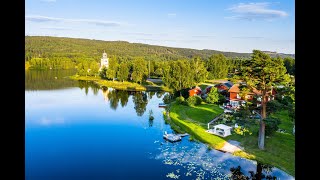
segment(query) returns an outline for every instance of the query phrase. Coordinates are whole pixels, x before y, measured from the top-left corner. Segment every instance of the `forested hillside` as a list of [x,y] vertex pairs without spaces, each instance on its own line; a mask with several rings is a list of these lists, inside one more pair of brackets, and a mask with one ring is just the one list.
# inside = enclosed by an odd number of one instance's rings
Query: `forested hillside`
[[[214,54],[221,53],[228,57],[232,57],[249,58],[252,53],[246,53],[224,52],[213,50],[200,50],[184,48],[177,48],[161,46],[150,45],[137,43],[131,43],[123,41],[107,41],[83,39],[69,38],[59,37],[37,36],[25,36],[25,58],[27,61],[33,58],[37,57],[48,58],[66,58],[75,59],[80,58],[96,60],[100,59],[101,55],[104,50],[110,55],[120,56],[124,58],[142,57],[155,58],[165,60],[174,60],[186,58],[191,58],[199,55],[202,59],[206,59]],[[269,54],[272,56],[276,56],[278,54]],[[283,54],[279,55],[283,57],[287,55]]]
[[[79,66],[86,66],[82,68],[85,72],[89,67],[92,69],[96,69],[96,63],[99,63],[103,52],[106,51],[111,63],[113,59],[119,64],[122,62],[133,62],[134,60],[141,59],[148,61],[150,60],[152,69],[150,73],[155,72],[158,66],[162,66],[160,62],[167,61],[199,58],[205,62],[208,71],[218,72],[216,69],[217,67],[231,70],[235,68],[230,66],[231,64],[235,65],[235,61],[250,58],[251,53],[246,53],[224,52],[213,50],[201,50],[182,48],[177,48],[160,46],[137,43],[131,43],[123,41],[107,41],[83,39],[60,37],[36,36],[25,36],[25,53],[26,69],[73,69]],[[270,52],[271,57],[279,56],[282,57],[286,57],[286,66],[293,67],[294,59],[287,55]],[[213,56],[221,61],[213,63],[211,60]],[[294,74],[294,69],[291,68],[289,73]],[[213,75],[209,77],[220,77],[220,75]],[[232,62],[225,62],[225,60],[232,60]],[[229,67],[221,67],[224,64]],[[131,65],[128,69],[132,69]],[[221,74],[226,74],[228,70],[226,72]]]
[[25,56],[26,60],[30,60],[32,57],[36,57],[49,58],[56,57],[79,58],[90,58],[98,60],[101,56],[104,50],[110,55],[114,55],[128,58],[137,57],[137,56],[142,57],[157,58],[165,60],[174,60],[186,58],[191,58],[195,56],[199,56],[203,59],[207,58],[213,54],[221,53],[228,57],[250,57],[250,53],[245,53],[223,52],[212,50],[201,50],[182,48],[176,48],[143,44],[137,43],[131,43],[123,41],[105,41],[84,39],[80,39],[59,37],[37,36],[25,36]]

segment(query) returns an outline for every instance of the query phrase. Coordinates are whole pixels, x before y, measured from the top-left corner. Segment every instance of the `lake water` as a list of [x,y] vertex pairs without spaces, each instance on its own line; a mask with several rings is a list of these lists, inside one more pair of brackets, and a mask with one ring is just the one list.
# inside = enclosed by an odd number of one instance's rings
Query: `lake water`
[[[215,150],[209,150],[205,144],[189,140],[189,136],[183,137],[182,142],[172,143],[165,141],[162,137],[164,131],[173,132],[168,124],[164,122],[163,113],[164,109],[158,107],[165,93],[161,92],[134,92],[118,91],[111,88],[103,90],[95,86],[91,83],[74,81],[62,78],[72,72],[33,72],[27,71],[26,76],[25,105],[25,174],[27,180],[72,179],[102,179],[106,180],[133,179],[230,179],[231,173],[230,168],[240,166],[243,174],[250,177],[249,171],[256,172],[257,162],[248,160]],[[263,170],[263,174],[274,176],[282,180],[295,178],[274,167],[270,167]],[[153,111],[154,121],[149,121],[149,110]]]

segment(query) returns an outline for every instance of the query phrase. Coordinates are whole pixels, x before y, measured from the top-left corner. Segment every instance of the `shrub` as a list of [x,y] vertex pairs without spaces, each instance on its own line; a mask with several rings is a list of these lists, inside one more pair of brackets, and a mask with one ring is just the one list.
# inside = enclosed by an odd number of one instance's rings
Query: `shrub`
[[201,97],[197,96],[190,96],[186,101],[188,106],[193,106],[200,105],[202,101]]
[[276,118],[266,118],[265,120],[264,118],[265,126],[265,134],[268,136],[272,135],[274,132],[278,130],[278,126],[281,122],[280,119]]
[[190,96],[189,99],[188,97],[186,101],[188,106],[194,106],[196,104],[196,100],[195,96]]
[[207,95],[208,95],[205,100],[207,103],[213,103],[211,104],[218,102],[219,100],[219,95],[220,95],[217,89],[218,88],[212,87],[210,91]]
[[236,128],[234,128],[234,131],[236,134],[244,136],[250,134],[248,135],[252,135],[252,132],[248,131],[250,130],[244,127],[239,126]]
[[202,101],[202,98],[199,96],[193,96],[196,98],[196,102],[195,105],[200,105]]
[[176,102],[179,104],[184,104],[185,100],[186,99],[182,96],[180,96],[176,98]]
[[226,102],[226,100],[225,96],[224,96],[220,94],[219,95],[218,104],[222,104]]

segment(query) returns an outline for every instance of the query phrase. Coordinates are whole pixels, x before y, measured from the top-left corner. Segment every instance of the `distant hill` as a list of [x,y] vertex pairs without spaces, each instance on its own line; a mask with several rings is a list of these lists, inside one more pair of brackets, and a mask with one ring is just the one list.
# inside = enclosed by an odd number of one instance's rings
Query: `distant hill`
[[263,52],[270,55],[272,57],[277,56],[284,57],[288,57],[295,58],[295,54],[289,54],[279,53],[272,51],[261,51]]
[[[173,60],[184,58],[191,58],[199,55],[202,59],[206,59],[214,54],[221,53],[228,57],[250,58],[251,53],[221,52],[223,51],[211,50],[207,49],[201,50],[186,48],[178,48],[161,46],[138,43],[131,43],[124,41],[108,41],[73,38],[61,37],[39,36],[25,36],[25,57],[27,61],[33,57],[65,57],[73,59],[80,58],[87,58],[97,60],[99,60],[103,51],[106,51],[109,56],[117,56],[131,58],[140,56],[141,57],[160,59]],[[289,56],[294,58],[294,55],[277,53],[272,53],[269,55],[274,56],[279,55],[283,57]]]

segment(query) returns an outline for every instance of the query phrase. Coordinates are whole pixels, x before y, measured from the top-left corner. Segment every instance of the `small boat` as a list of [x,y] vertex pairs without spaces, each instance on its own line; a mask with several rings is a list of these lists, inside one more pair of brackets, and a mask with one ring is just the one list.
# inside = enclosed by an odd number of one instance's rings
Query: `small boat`
[[181,136],[180,135],[172,134],[167,134],[166,130],[163,136],[163,138],[171,142],[174,142],[181,141]]
[[168,106],[164,103],[159,103],[159,107],[165,107]]

